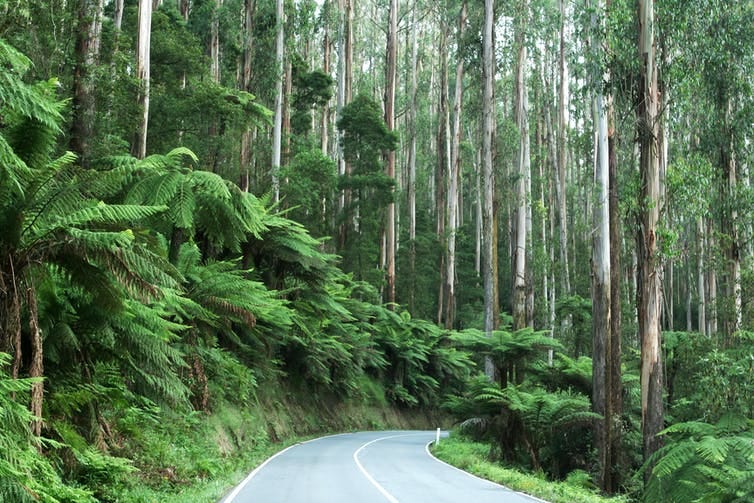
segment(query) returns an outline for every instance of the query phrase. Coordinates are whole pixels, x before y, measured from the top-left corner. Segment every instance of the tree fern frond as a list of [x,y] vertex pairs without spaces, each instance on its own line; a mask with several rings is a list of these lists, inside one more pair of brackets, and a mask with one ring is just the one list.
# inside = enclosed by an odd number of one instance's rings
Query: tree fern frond
[[[25,162],[16,154],[14,150],[4,137],[0,134],[0,197],[8,197],[3,194],[14,193],[23,193],[22,181],[29,173],[29,169]],[[0,198],[0,204],[5,204]]]
[[231,193],[229,187],[229,182],[215,173],[204,171],[193,171],[190,176],[191,184],[195,187],[197,191],[202,193],[213,199],[225,201],[230,201],[231,197]]
[[165,211],[168,207],[164,206],[122,205],[108,205],[100,203],[95,205],[84,207],[70,214],[61,216],[57,223],[57,228],[80,227],[93,225],[126,224],[137,222]]
[[182,158],[187,158],[193,162],[198,162],[198,157],[189,149],[185,147],[176,147],[167,153],[166,157],[180,161],[184,159]]
[[44,91],[54,84],[53,80],[44,84],[44,88],[30,86],[21,80],[20,75],[5,71],[0,73],[0,106],[8,113],[37,121],[51,130],[59,131],[59,125],[62,118],[60,113],[61,109],[59,104],[50,100],[42,99],[40,91]]

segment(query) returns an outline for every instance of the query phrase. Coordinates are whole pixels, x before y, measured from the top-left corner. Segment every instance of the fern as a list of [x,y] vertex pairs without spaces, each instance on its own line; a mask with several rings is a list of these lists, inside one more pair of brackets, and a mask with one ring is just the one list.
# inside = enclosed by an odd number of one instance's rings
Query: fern
[[645,493],[645,501],[661,500],[670,502],[693,501],[750,501],[754,494],[754,437],[751,422],[742,416],[731,414],[722,418],[715,424],[696,422],[677,423],[663,431],[667,444],[662,448],[646,463],[645,468],[654,464]]

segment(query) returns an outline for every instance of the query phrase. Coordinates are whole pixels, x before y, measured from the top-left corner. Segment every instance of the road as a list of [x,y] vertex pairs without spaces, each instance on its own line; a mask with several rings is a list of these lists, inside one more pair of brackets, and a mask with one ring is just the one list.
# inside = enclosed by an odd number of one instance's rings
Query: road
[[392,431],[351,433],[324,437],[295,445],[273,456],[250,474],[245,480],[223,499],[222,503],[451,503],[531,503],[539,501],[490,482],[477,478],[440,461],[430,455],[427,446],[435,437],[435,431]]

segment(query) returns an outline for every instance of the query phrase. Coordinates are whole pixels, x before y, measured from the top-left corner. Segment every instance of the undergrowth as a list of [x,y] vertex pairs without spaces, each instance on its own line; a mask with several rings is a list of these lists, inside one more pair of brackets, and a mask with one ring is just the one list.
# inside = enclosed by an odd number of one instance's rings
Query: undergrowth
[[628,499],[624,497],[605,497],[597,494],[588,474],[582,471],[572,472],[566,480],[561,482],[554,482],[546,480],[540,475],[527,473],[489,461],[490,446],[486,444],[467,440],[454,434],[432,447],[432,452],[439,459],[465,471],[523,493],[554,503],[628,503]]
[[419,413],[410,413],[378,404],[370,397],[348,402],[301,396],[284,389],[279,383],[269,387],[266,393],[260,392],[255,402],[244,408],[226,402],[218,405],[211,414],[196,412],[184,415],[156,410],[148,414],[142,410],[134,411],[131,428],[133,432],[121,447],[130,453],[137,471],[110,488],[105,500],[126,503],[150,503],[217,502],[266,458],[292,444],[328,433],[360,430],[429,428],[438,420]]

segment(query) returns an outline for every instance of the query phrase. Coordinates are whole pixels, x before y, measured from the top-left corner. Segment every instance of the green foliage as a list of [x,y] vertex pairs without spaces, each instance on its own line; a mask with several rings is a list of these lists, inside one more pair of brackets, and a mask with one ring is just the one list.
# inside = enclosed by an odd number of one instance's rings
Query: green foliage
[[588,446],[584,444],[585,432],[589,431],[592,422],[600,417],[592,412],[589,398],[585,395],[569,391],[548,391],[541,387],[528,384],[516,385],[508,384],[504,389],[480,375],[472,384],[464,395],[449,397],[444,406],[458,418],[464,420],[460,429],[484,438],[499,439],[498,447],[506,459],[521,462],[529,458],[530,467],[536,470],[545,469],[550,475],[561,476],[576,468],[585,466]]
[[738,412],[751,416],[754,411],[754,398],[750,385],[754,362],[749,344],[752,334],[740,332],[732,348],[717,348],[711,339],[698,333],[676,332],[668,332],[664,334],[664,347],[667,357],[669,402],[671,406],[671,414],[679,421],[701,420],[715,422],[725,415]]
[[576,471],[563,482],[551,482],[544,479],[540,475],[525,473],[514,468],[503,466],[490,460],[490,450],[487,444],[471,441],[453,432],[449,438],[441,440],[440,444],[432,446],[432,453],[442,460],[473,474],[505,486],[516,491],[522,492],[553,503],[618,503],[627,501],[626,497],[615,497],[609,498],[599,495],[589,484],[585,484],[585,478],[589,476],[582,471]]
[[716,423],[694,422],[677,423],[662,431],[667,444],[648,461],[654,464],[644,495],[644,501],[691,502],[707,502],[750,501],[754,495],[754,470],[751,465],[754,458],[754,430],[750,419],[735,413],[722,416]]
[[334,207],[334,189],[337,184],[337,174],[335,162],[317,149],[313,149],[300,152],[292,159],[290,163],[281,169],[280,178],[285,181],[281,186],[281,192],[285,203],[290,209],[287,215],[294,220],[303,223],[313,236],[324,237],[333,235]]
[[5,371],[11,358],[6,353],[0,353],[0,417],[3,427],[0,431],[0,501],[11,501],[21,503],[36,501],[41,501],[49,503],[72,502],[90,503],[95,501],[89,491],[68,486],[62,482],[50,460],[39,455],[39,448],[57,445],[49,441],[32,436],[27,424],[33,419],[28,409],[17,399],[22,396],[26,397],[34,381],[29,379],[11,379]]
[[489,337],[482,331],[475,329],[465,329],[451,337],[463,347],[468,349],[479,358],[489,357],[501,373],[501,378],[504,383],[523,377],[526,365],[531,363],[533,359],[540,358],[549,350],[562,350],[562,345],[545,331],[536,331],[527,327],[513,332],[502,330],[493,331]]
[[292,98],[292,105],[294,109],[291,120],[292,133],[299,135],[307,136],[311,128],[312,122],[312,108],[325,106],[332,97],[334,80],[330,75],[319,70],[309,71],[304,61],[300,58],[296,57],[293,62],[293,82],[294,88]]
[[591,348],[592,336],[591,332],[592,310],[591,300],[577,295],[559,297],[556,301],[555,309],[558,320],[566,320],[558,338],[563,341],[572,353],[575,358],[585,355],[591,354]]

